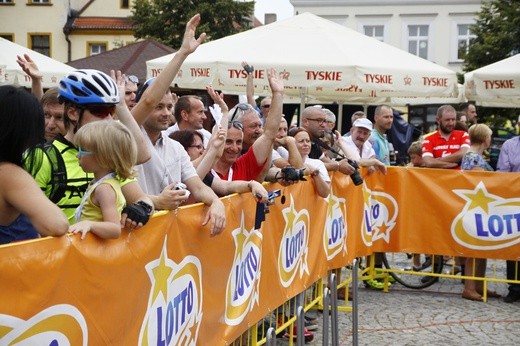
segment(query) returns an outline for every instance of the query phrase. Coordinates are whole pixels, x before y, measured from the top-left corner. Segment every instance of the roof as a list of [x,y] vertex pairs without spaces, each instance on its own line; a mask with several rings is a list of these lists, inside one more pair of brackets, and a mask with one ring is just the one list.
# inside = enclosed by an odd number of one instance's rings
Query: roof
[[146,61],[175,52],[175,50],[152,39],[148,39],[134,43],[96,55],[89,57],[68,62],[67,64],[78,69],[96,69],[104,72],[108,74],[111,70],[119,70],[127,75],[136,75],[142,83],[146,78]]
[[110,30],[134,30],[134,22],[130,18],[120,17],[77,17],[72,19],[71,23],[67,23],[71,31],[78,30],[97,30],[101,29]]

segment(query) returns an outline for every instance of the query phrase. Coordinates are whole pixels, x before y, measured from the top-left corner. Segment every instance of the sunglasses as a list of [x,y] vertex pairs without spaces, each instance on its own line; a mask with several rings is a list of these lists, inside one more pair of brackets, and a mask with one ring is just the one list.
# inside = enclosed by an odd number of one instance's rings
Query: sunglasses
[[237,114],[239,110],[241,110],[243,114],[248,110],[250,110],[251,109],[249,105],[244,103],[240,103],[236,105],[235,111],[234,111],[232,116],[230,120],[230,122],[232,122],[234,121]]
[[228,129],[230,129],[232,127],[237,128],[235,129],[243,130],[243,124],[238,121],[230,121],[228,124]]
[[94,152],[84,150],[80,147],[78,147],[78,151],[77,155],[79,156],[83,156],[92,155],[96,153]]
[[270,104],[265,104],[260,107],[264,108],[270,108]]
[[92,114],[97,117],[101,118],[105,118],[112,114],[114,112],[115,106],[109,105],[111,106],[103,106],[90,105],[83,107],[83,109],[87,110]]
[[128,83],[129,81],[135,84],[138,84],[139,82],[139,80],[137,76],[133,75],[128,75],[130,76],[125,76],[125,82]]

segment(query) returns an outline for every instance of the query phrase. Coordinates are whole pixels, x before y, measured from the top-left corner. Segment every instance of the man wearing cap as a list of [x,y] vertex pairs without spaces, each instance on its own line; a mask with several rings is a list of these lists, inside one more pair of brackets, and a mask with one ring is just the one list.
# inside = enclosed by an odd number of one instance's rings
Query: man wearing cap
[[[351,117],[351,124],[355,124],[353,123],[358,119],[363,118],[367,118],[366,114],[362,111],[357,111],[353,113]],[[346,133],[342,136],[346,137],[350,136],[350,131]]]
[[357,162],[361,166],[368,166],[368,170],[370,175],[377,167],[381,172],[386,173],[386,166],[381,162],[377,160],[375,152],[371,144],[368,140],[371,134],[373,127],[372,122],[366,118],[360,118],[355,120],[350,131],[351,135],[347,137],[341,137],[341,143],[345,146],[346,156],[350,159]]

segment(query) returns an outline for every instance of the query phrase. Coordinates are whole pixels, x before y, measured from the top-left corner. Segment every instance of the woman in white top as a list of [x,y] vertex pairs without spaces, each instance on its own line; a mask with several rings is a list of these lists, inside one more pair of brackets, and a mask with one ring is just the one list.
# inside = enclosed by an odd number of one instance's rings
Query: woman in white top
[[331,180],[323,162],[317,159],[312,159],[308,157],[311,149],[311,142],[309,134],[304,128],[294,128],[289,131],[289,135],[295,138],[297,148],[301,155],[306,167],[310,172],[317,194],[325,199],[330,193],[330,184]]

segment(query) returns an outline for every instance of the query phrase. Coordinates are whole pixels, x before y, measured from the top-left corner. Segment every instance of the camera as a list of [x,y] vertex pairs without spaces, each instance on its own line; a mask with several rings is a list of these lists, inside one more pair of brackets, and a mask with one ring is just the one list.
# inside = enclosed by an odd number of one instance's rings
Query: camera
[[174,189],[175,190],[181,190],[185,191],[185,195],[189,197],[190,193],[190,192],[187,188],[187,187],[184,183],[180,182],[179,182],[175,184]]
[[304,177],[304,169],[297,169],[293,167],[285,167],[281,169],[281,171],[282,179],[288,181],[297,181],[301,180],[302,181],[307,181]]
[[351,174],[350,177],[355,186],[361,185],[363,182],[363,180],[358,170],[359,167],[357,163],[356,162],[349,159],[347,159],[348,163],[355,169],[354,173]]
[[175,184],[174,189],[177,190],[186,190],[187,188],[187,186],[181,182],[179,182]]
[[269,213],[269,206],[274,204],[275,202],[275,198],[279,197],[281,194],[281,190],[275,190],[273,191],[269,191],[267,200],[264,204],[263,202],[264,212],[265,214]]

